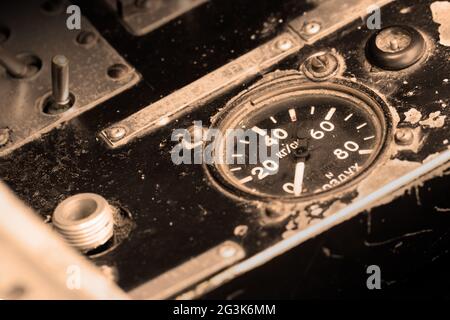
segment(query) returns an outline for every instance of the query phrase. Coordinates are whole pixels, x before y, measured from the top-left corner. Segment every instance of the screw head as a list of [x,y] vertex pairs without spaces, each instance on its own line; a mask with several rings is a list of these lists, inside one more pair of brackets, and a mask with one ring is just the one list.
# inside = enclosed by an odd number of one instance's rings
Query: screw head
[[405,50],[410,45],[412,40],[411,36],[406,29],[399,27],[390,27],[382,30],[376,35],[375,42],[377,48],[384,52],[392,53],[396,53]]
[[324,54],[322,55],[320,55],[312,57],[310,62],[311,64],[311,68],[316,72],[323,72],[327,71],[327,68],[330,63],[330,59],[328,55]]
[[410,145],[414,140],[414,133],[412,129],[410,128],[399,128],[395,133],[395,140],[397,144],[402,145]]
[[110,66],[107,71],[108,76],[113,79],[116,80],[122,79],[123,78],[129,73],[129,67],[123,64],[119,63]]
[[302,33],[306,34],[304,35],[312,36],[318,33],[321,29],[321,25],[320,23],[315,21],[312,21],[305,24],[302,29]]
[[284,51],[286,51],[292,48],[293,44],[292,40],[288,38],[282,38],[277,41],[276,46],[279,50]]
[[121,126],[116,126],[106,130],[106,135],[112,142],[118,141],[124,138],[125,137],[127,132],[125,128]]
[[304,63],[301,68],[305,75],[309,78],[313,80],[322,81],[327,79],[332,76],[338,71],[339,67],[339,62],[337,58],[334,54],[327,52],[316,54],[308,58]]
[[225,245],[223,245],[219,250],[220,255],[224,258],[230,258],[236,255],[237,254],[237,250],[234,246],[227,244]]
[[9,141],[10,136],[9,129],[5,128],[0,128],[0,147],[5,146]]
[[82,30],[78,35],[76,39],[77,43],[80,45],[86,46],[90,46],[94,44],[97,40],[97,36],[94,32],[90,31]]
[[423,36],[415,29],[409,26],[403,25],[387,27],[373,34],[371,38],[368,41],[366,47],[366,54],[370,62],[377,67],[387,70],[395,71],[407,68],[418,62],[424,55],[426,51],[426,44]]

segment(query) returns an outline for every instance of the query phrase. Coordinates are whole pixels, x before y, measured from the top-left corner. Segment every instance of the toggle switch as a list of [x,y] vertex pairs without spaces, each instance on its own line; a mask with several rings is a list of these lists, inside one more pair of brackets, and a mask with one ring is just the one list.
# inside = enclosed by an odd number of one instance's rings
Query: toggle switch
[[52,91],[50,97],[47,98],[44,107],[44,112],[50,114],[56,114],[61,113],[69,109],[73,105],[74,101],[74,96],[70,93],[69,86],[69,60],[66,56],[62,55],[57,55],[52,58],[51,65],[51,75]]
[[59,105],[66,105],[70,102],[69,81],[69,60],[63,55],[55,55],[52,60],[51,70],[52,78],[52,97],[55,103]]

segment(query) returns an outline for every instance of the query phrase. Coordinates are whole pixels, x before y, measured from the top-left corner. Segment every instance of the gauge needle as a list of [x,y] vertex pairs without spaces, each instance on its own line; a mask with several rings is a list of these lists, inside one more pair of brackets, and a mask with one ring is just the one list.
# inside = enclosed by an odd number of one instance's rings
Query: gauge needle
[[294,195],[299,197],[302,191],[303,181],[304,176],[305,164],[304,162],[297,162],[295,169],[294,186]]

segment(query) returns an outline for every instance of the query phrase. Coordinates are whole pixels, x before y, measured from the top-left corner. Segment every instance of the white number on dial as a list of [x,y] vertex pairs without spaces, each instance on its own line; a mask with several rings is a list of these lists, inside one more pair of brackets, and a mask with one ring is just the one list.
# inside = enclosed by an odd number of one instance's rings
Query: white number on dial
[[322,131],[311,129],[310,134],[314,139],[318,140],[322,139],[325,135],[325,132],[329,132],[333,131],[335,127],[334,124],[328,121],[322,121],[320,124],[320,128],[324,131]]
[[344,148],[347,150],[337,149],[335,149],[334,152],[333,152],[336,157],[341,160],[347,159],[349,156],[349,152],[355,152],[359,150],[359,145],[356,143],[352,141],[348,141],[344,144]]

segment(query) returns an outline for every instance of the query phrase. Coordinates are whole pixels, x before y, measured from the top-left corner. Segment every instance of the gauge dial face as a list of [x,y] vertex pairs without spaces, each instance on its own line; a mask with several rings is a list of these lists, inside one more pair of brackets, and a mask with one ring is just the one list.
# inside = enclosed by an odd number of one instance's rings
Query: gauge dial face
[[[217,165],[217,171],[228,184],[246,193],[265,197],[288,198],[310,197],[340,188],[359,177],[374,161],[380,152],[384,138],[382,121],[379,113],[366,103],[354,96],[332,90],[321,90],[317,92],[307,91],[297,95],[274,97],[259,106],[248,103],[228,121],[227,128],[242,129],[242,134],[234,138],[233,147],[225,147],[225,143],[218,144],[221,154],[232,151],[231,159],[236,159],[236,162]],[[256,145],[250,146],[250,131],[258,137],[259,141]],[[261,150],[270,157],[256,160],[255,153],[261,154]],[[275,145],[276,149],[269,149]]]

